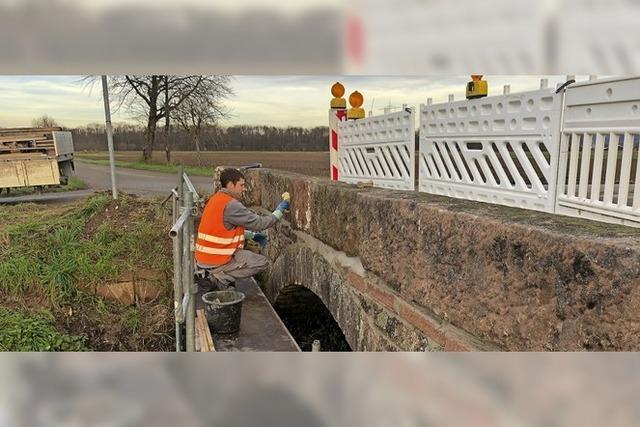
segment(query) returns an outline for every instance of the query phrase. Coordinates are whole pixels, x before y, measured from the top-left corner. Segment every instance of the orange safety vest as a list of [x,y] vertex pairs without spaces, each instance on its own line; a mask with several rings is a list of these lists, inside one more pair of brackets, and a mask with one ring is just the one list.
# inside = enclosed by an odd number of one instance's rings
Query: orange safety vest
[[199,226],[198,231],[195,250],[195,258],[199,264],[219,266],[229,262],[236,250],[244,247],[244,228],[239,226],[234,227],[232,230],[227,230],[224,225],[223,220],[224,209],[230,201],[235,199],[228,194],[220,191],[212,196],[205,206]]

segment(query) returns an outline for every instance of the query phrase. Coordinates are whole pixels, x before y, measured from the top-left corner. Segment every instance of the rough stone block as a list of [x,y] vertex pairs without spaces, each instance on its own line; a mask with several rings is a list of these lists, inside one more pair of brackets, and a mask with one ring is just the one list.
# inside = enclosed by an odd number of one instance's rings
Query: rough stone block
[[[377,276],[402,299],[392,307],[382,294],[375,297],[384,309],[424,332],[416,313],[426,311],[461,333],[448,335],[440,344],[447,350],[476,348],[515,350],[634,350],[640,349],[640,230],[523,210],[420,193],[358,188],[326,180],[270,170],[258,170],[262,207],[273,209],[283,191],[292,192],[292,211],[288,218],[292,229],[299,230],[351,256],[357,256],[368,273]],[[332,311],[361,325],[349,332],[350,341],[356,339],[358,348],[381,348],[383,344],[376,344],[373,331],[385,328],[367,316],[371,324],[349,317],[362,315],[341,307],[349,299],[343,291],[345,275],[336,275],[334,266],[314,260],[314,255],[299,251],[286,255],[290,240],[273,253],[278,262],[285,255],[292,271],[282,264],[279,280],[300,280],[312,283],[317,292],[324,292]],[[353,282],[351,293],[370,289],[366,283]],[[328,280],[330,290],[321,287],[322,280]]]

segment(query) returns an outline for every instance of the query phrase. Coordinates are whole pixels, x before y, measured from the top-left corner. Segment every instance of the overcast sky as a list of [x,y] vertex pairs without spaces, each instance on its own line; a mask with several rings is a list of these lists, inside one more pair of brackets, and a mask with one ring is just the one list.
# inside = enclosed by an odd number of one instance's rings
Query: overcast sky
[[[453,93],[456,99],[463,99],[468,76],[451,77],[339,76],[233,76],[232,85],[235,95],[227,101],[233,115],[223,125],[247,124],[252,125],[295,126],[327,126],[327,111],[331,97],[330,88],[335,81],[339,81],[345,85],[347,94],[358,89],[364,96],[364,107],[368,114],[373,104],[373,114],[381,114],[385,105],[399,106],[404,103],[416,107],[430,97],[437,103],[447,101],[448,94]],[[99,83],[91,89],[82,83],[80,76],[0,76],[0,127],[29,126],[33,118],[47,114],[64,126],[73,127],[94,123],[104,123],[104,113]],[[501,94],[505,84],[511,84],[511,93],[537,89],[541,76],[486,76],[489,83],[489,94]],[[113,115],[113,122],[130,121],[129,115],[124,110]],[[548,76],[551,88],[557,83],[565,80],[565,76]]]

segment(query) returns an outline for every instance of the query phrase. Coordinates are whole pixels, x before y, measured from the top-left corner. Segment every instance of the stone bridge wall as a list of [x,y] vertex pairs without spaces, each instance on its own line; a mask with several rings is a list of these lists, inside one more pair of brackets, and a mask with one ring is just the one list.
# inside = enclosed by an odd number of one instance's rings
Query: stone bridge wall
[[572,350],[640,350],[640,230],[529,211],[418,193],[365,188],[279,171],[261,169],[248,172],[249,189],[245,204],[273,209],[284,191],[291,192],[292,208],[285,221],[269,232],[271,240],[267,253],[275,262],[263,281],[266,294],[273,302],[282,287],[291,284],[306,286],[320,296],[340,325],[354,350],[516,350],[521,351]]

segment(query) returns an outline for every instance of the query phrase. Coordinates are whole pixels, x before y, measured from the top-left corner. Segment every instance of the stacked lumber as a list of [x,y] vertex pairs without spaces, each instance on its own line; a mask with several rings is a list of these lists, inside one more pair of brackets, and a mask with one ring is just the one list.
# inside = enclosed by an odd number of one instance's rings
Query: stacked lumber
[[52,128],[0,128],[0,154],[4,160],[9,154],[12,158],[16,158],[16,154],[21,154],[23,158],[25,154],[41,154],[47,156],[55,156],[55,148],[53,136],[53,132],[62,130],[58,127]]
[[200,309],[196,311],[195,334],[196,347],[196,351],[203,352],[216,352],[215,348],[209,327],[205,315],[204,310]]

